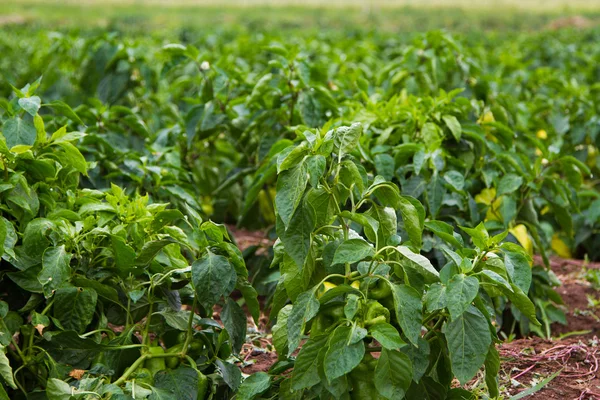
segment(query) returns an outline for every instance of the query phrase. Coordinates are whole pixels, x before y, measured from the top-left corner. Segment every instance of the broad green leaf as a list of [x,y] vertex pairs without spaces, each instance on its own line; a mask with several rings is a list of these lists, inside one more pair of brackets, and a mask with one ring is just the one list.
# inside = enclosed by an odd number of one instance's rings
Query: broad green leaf
[[346,303],[344,306],[344,313],[346,318],[350,320],[352,320],[358,311],[360,306],[359,299],[358,295],[354,294],[349,294],[346,299]]
[[318,384],[321,380],[319,373],[319,366],[320,360],[318,356],[319,352],[325,347],[329,338],[329,335],[320,335],[315,337],[311,337],[302,347],[295,361],[292,379],[292,388],[295,390],[300,390],[312,387]]
[[345,375],[352,371],[361,361],[364,355],[365,351],[364,341],[361,340],[355,343],[349,345],[352,335],[352,327],[340,326],[335,329],[330,338],[324,360],[324,372],[329,383],[331,383],[336,379]]
[[239,290],[244,298],[247,307],[250,314],[254,318],[255,323],[259,324],[260,314],[260,307],[258,299],[258,294],[256,290],[247,279],[239,277],[239,272],[238,275],[238,282],[235,289]]
[[380,323],[374,325],[369,328],[369,332],[373,338],[377,340],[383,347],[389,350],[397,350],[406,344],[401,338],[399,333],[395,327],[387,323]]
[[492,340],[487,320],[481,312],[473,306],[470,306],[461,316],[449,322],[444,326],[443,331],[447,339],[452,365],[452,370],[461,384],[464,384],[474,377],[485,361]]
[[48,107],[52,108],[56,112],[57,112],[82,125],[84,125],[82,120],[79,117],[72,109],[69,105],[62,101],[56,100],[49,103],[42,104],[44,107]]
[[379,222],[367,214],[353,213],[349,211],[344,211],[339,214],[342,218],[346,218],[351,220],[363,226],[363,228],[368,239],[372,242],[377,242],[377,235],[379,228]]
[[498,184],[496,195],[498,197],[503,195],[511,193],[519,189],[519,188],[523,182],[523,178],[517,175],[513,174],[504,175]]
[[[380,248],[387,244],[388,240],[397,233],[397,218],[395,210],[389,207],[382,207],[374,204],[364,215],[369,216],[379,223],[378,235],[379,243],[378,242]],[[373,242],[375,241],[368,238]]]
[[521,289],[524,293],[528,293],[532,280],[532,275],[529,260],[522,253],[509,251],[504,248],[504,263],[508,274],[512,282]]
[[55,290],[58,288],[64,283],[68,281],[71,275],[70,261],[72,257],[72,254],[66,252],[64,244],[58,247],[51,247],[46,249],[42,257],[42,269],[38,277],[40,282],[44,288],[47,297]]
[[454,232],[452,226],[442,221],[425,221],[424,226],[443,240],[455,247],[460,248],[464,247],[463,239],[460,235]]
[[350,126],[343,126],[335,130],[334,137],[334,146],[337,151],[338,155],[338,159],[341,159],[343,155],[351,152],[354,150],[358,143],[359,138],[362,132],[362,125],[359,123],[354,123]]
[[197,298],[201,305],[207,309],[211,309],[213,305],[217,303],[221,296],[228,296],[235,286],[236,276],[234,268],[225,257],[213,253],[209,251],[203,258],[195,261],[192,265],[192,280]]
[[[422,233],[424,225],[423,220],[425,216],[421,217],[417,208],[413,202],[406,196],[399,196],[398,207],[401,213],[405,229],[408,233],[412,246],[417,250],[421,248]],[[414,198],[413,201],[419,203]]]
[[275,198],[275,203],[277,211],[285,226],[288,226],[301,200],[308,181],[308,170],[305,163],[301,162],[294,167],[282,172],[278,177],[277,182],[277,190]]
[[395,162],[394,158],[390,155],[386,153],[380,153],[375,155],[374,159],[375,167],[375,172],[379,175],[383,176],[386,180],[390,181],[394,178],[395,168]]
[[457,191],[462,191],[464,187],[465,182],[464,181],[464,176],[460,173],[458,171],[452,170],[444,174],[444,180]]
[[228,331],[234,353],[239,353],[246,339],[246,332],[247,322],[245,313],[236,301],[228,297],[221,313],[221,317],[224,327]]
[[3,385],[0,385],[0,400],[10,400]]
[[296,350],[300,342],[301,336],[305,328],[306,324],[316,316],[320,308],[320,304],[312,289],[302,293],[297,297],[287,321],[288,341],[288,357]]
[[408,356],[401,352],[396,350],[390,350],[383,348],[374,373],[375,378],[374,383],[376,388],[380,395],[390,400],[397,399],[403,399],[411,383],[413,375],[412,366],[411,362]]
[[519,287],[511,283],[512,291],[504,290],[503,292],[516,307],[527,317],[532,324],[540,326],[540,324],[536,316],[536,310],[534,305],[529,298]]
[[164,239],[150,241],[145,243],[144,244],[140,253],[137,257],[135,261],[136,265],[145,265],[149,264],[160,251],[166,246],[172,243],[177,243],[173,238],[169,237]]
[[155,215],[150,227],[154,232],[156,232],[166,225],[170,224],[176,220],[184,218],[183,214],[178,210],[173,210],[164,210],[159,212]]
[[[287,323],[290,313],[292,309],[292,305],[288,304],[279,310],[277,314],[277,323],[273,326],[272,331],[272,341],[280,360],[285,359],[288,353],[288,336]],[[297,359],[296,361],[296,367],[297,365]]]
[[436,282],[430,286],[426,294],[424,299],[427,311],[431,312],[442,309],[446,308],[448,304],[447,291],[447,287],[438,282]]
[[373,256],[375,252],[374,248],[367,242],[361,239],[350,239],[341,243],[336,250],[333,260],[333,264],[355,263],[357,262]]
[[68,400],[72,399],[73,395],[75,395],[79,392],[76,388],[72,387],[67,383],[58,379],[54,378],[50,378],[47,382],[46,389],[46,394],[49,400]]
[[237,390],[241,382],[241,373],[239,367],[233,364],[218,359],[214,362],[218,367],[225,382],[233,391]]
[[482,250],[486,250],[489,246],[489,235],[482,221],[481,223],[474,228],[463,227],[459,227],[470,236],[473,243],[476,247]]
[[429,357],[431,352],[430,346],[428,341],[422,337],[419,337],[418,343],[418,347],[412,346],[406,346],[402,347],[401,351],[408,356],[411,361],[412,365],[413,373],[413,380],[418,383],[425,374],[429,368],[430,361]]
[[34,96],[30,97],[20,98],[18,101],[19,106],[20,106],[29,114],[33,117],[35,116],[40,108],[41,104],[41,99],[37,96]]
[[315,226],[315,212],[311,205],[304,201],[296,210],[286,229],[283,223],[277,223],[277,233],[287,253],[294,261],[300,270],[303,268],[310,250],[311,240],[311,235]]
[[35,127],[32,122],[16,117],[14,117],[7,120],[2,128],[2,132],[6,140],[6,145],[10,148],[19,145],[26,145],[33,146],[37,137],[37,132]]
[[121,276],[127,276],[135,264],[136,254],[134,249],[126,243],[125,239],[118,236],[112,235],[111,240],[112,248],[116,266],[119,271]]
[[95,312],[97,300],[97,293],[92,289],[88,288],[70,287],[56,289],[54,297],[53,314],[56,319],[60,321],[61,325],[66,329],[75,331],[82,334],[91,322]]
[[301,163],[304,158],[308,153],[309,150],[306,142],[302,142],[297,146],[291,146],[285,149],[278,154],[277,159],[277,173],[279,174],[284,171],[289,169]]
[[13,375],[13,371],[10,365],[10,363],[6,355],[4,346],[0,345],[0,376],[3,378],[7,385],[13,389],[18,389],[14,381]]
[[236,399],[243,400],[251,400],[256,398],[268,390],[271,384],[271,378],[268,373],[262,372],[258,372],[251,375],[243,381],[238,390],[237,394]]
[[451,319],[454,320],[467,310],[478,293],[479,287],[479,281],[474,276],[466,276],[463,274],[457,274],[452,277],[448,283],[446,298],[447,298],[447,306]]
[[404,265],[415,270],[420,273],[424,277],[427,282],[432,282],[439,281],[439,272],[436,270],[428,259],[420,254],[414,252],[406,246],[396,246],[398,252],[403,256],[406,261]]
[[58,144],[63,150],[71,167],[72,167],[77,171],[86,176],[88,167],[85,159],[79,150],[72,144],[68,142],[60,142],[56,144]]
[[455,116],[449,115],[444,115],[442,118],[444,122],[451,132],[456,141],[460,141],[462,133],[462,129],[460,124]]
[[199,377],[198,373],[195,369],[182,366],[174,370],[169,369],[157,372],[154,376],[154,387],[170,394],[175,399],[187,399],[194,400],[197,398]]
[[436,218],[441,207],[445,194],[445,188],[437,174],[436,173],[427,186],[426,196],[428,205],[429,205],[429,210],[432,218]]
[[498,378],[500,370],[500,359],[499,354],[497,350],[493,344],[492,344],[489,349],[485,362],[485,379],[486,385],[491,398],[497,398],[499,395]]
[[417,345],[421,330],[422,324],[422,304],[421,297],[416,290],[409,286],[403,284],[401,285],[393,285],[393,296],[396,315],[401,328],[404,334],[412,344]]
[[307,163],[307,168],[309,176],[309,181],[311,186],[315,188],[319,185],[319,179],[324,175],[326,167],[326,160],[324,156],[320,155],[315,155],[308,158]]

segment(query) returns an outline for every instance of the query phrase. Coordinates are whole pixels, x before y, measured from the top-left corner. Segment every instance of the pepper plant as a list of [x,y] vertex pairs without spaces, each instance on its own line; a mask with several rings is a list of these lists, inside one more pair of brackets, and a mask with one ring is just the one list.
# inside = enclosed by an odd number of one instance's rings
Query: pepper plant
[[[426,220],[423,206],[413,198],[401,195],[396,185],[379,176],[371,177],[351,153],[359,142],[362,128],[359,123],[326,131],[307,130],[300,134],[301,141],[283,150],[277,158],[278,178],[275,198],[278,236],[273,264],[280,267],[281,277],[274,296],[272,314],[278,317],[273,331],[274,343],[281,360],[295,360],[291,377],[276,379],[281,395],[291,398],[382,398],[393,399],[422,397],[453,398],[470,395],[468,391],[450,385],[455,377],[464,385],[485,365],[486,381],[491,396],[498,396],[497,375],[500,362],[494,344],[498,341],[494,318],[494,301],[505,296],[536,325],[535,309],[525,293],[531,282],[530,259],[526,250],[516,244],[503,242],[508,232],[490,236],[482,223],[474,228],[462,228],[462,235],[442,221]],[[445,261],[440,264],[420,254],[423,229],[428,229],[440,238]],[[397,223],[402,225],[407,237],[399,238]],[[473,248],[466,245],[466,238],[472,240]]]
[[[242,375],[233,362],[245,339],[247,317],[239,304],[228,296],[236,289],[241,293],[252,316],[258,320],[257,294],[247,281],[248,275],[242,254],[231,241],[225,227],[202,219],[191,206],[173,210],[167,203],[150,203],[148,196],[128,195],[116,185],[105,191],[78,188],[80,178],[87,174],[88,166],[76,144],[86,133],[67,131],[64,126],[48,136],[45,126],[52,125],[37,112],[44,106],[34,92],[37,83],[15,91],[15,96],[5,107],[7,117],[1,124],[0,153],[3,168],[0,197],[0,236],[1,240],[0,303],[0,399],[46,398],[50,400],[75,398],[148,398],[157,399],[204,398],[212,394],[220,398],[238,389]],[[212,309],[216,303],[222,304],[221,324],[212,319]],[[70,108],[64,108],[69,115],[76,116]]]

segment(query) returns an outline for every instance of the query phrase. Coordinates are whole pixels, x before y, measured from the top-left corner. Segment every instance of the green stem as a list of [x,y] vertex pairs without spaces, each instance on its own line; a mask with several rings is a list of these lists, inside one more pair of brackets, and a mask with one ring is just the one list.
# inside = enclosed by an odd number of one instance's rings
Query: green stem
[[152,310],[153,306],[152,297],[153,291],[153,287],[152,284],[148,291],[148,302],[149,306],[148,315],[143,335],[143,344],[148,345],[149,341],[149,330],[151,322]]
[[198,297],[194,296],[192,307],[190,314],[189,321],[188,319],[187,333],[182,352],[182,356],[186,356],[188,348],[191,342],[193,335],[193,320],[195,315],[195,311],[197,306],[197,298]]
[[427,340],[435,334],[435,332],[439,330],[444,322],[445,322],[446,318],[445,316],[441,316],[431,329],[428,328],[429,331],[427,333],[424,338]]

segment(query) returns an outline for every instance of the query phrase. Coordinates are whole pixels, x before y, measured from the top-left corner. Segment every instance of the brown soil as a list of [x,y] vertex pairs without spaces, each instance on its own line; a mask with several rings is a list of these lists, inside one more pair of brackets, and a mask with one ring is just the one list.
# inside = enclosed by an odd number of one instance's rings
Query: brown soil
[[597,336],[591,339],[571,337],[563,340],[549,341],[536,337],[527,339],[521,339],[499,345],[499,351],[502,359],[500,379],[504,386],[506,394],[514,395],[535,385],[546,378],[559,371],[558,375],[540,390],[532,395],[523,398],[535,400],[561,399],[568,400],[600,399],[600,380],[598,375],[599,361],[600,356]]
[[257,246],[260,248],[257,252],[258,255],[262,252],[259,250],[264,250],[271,246],[272,246],[273,242],[267,238],[266,232],[262,231],[251,231],[243,229],[238,228],[233,225],[227,225],[228,230],[229,230],[238,246],[242,251],[252,246]]
[[600,336],[600,308],[593,306],[593,301],[600,299],[600,293],[592,287],[583,277],[585,269],[600,269],[600,263],[588,263],[581,260],[568,260],[556,258],[551,259],[550,267],[563,284],[556,289],[563,299],[566,308],[565,312],[567,321],[567,325],[557,324],[552,324],[552,330],[553,336],[558,336],[576,332],[589,331],[585,336],[592,337],[598,335]]

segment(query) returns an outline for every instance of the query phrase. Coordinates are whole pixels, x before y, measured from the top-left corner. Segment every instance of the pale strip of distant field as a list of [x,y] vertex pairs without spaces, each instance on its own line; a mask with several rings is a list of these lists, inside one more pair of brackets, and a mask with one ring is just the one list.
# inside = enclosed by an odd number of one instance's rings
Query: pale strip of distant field
[[226,1],[212,0],[0,0],[0,4],[31,4],[36,3],[64,5],[100,5],[104,4],[117,5],[155,6],[203,6],[244,7],[261,6],[280,7],[293,6],[316,7],[356,7],[360,8],[381,7],[403,7],[408,6],[420,8],[451,7],[457,7],[471,9],[485,9],[496,10],[504,8],[544,11],[566,9],[596,10],[600,8],[600,0],[330,0],[326,1],[320,0],[230,0]]

